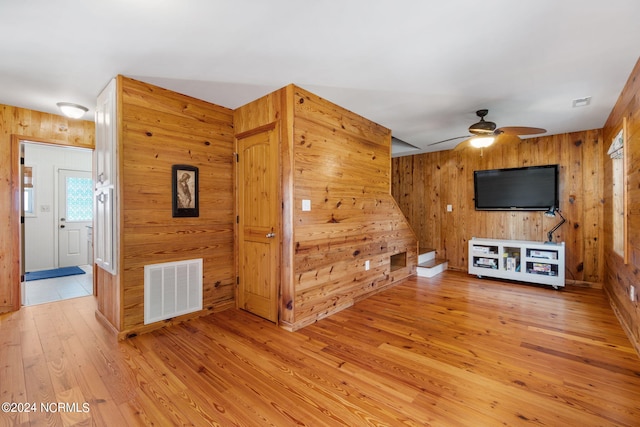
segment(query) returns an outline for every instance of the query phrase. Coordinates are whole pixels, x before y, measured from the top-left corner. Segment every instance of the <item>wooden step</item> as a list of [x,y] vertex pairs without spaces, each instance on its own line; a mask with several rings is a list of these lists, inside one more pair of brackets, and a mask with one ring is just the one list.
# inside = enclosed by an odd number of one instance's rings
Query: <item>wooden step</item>
[[438,274],[444,271],[448,268],[448,260],[444,259],[431,259],[425,262],[424,262],[417,265],[416,274],[420,277],[433,277]]
[[435,259],[436,255],[436,249],[430,248],[419,248],[418,264],[421,264],[429,261]]
[[439,265],[443,264],[448,263],[448,259],[441,259],[437,258],[439,259],[434,259],[418,264],[418,267],[429,268],[433,268],[438,266]]

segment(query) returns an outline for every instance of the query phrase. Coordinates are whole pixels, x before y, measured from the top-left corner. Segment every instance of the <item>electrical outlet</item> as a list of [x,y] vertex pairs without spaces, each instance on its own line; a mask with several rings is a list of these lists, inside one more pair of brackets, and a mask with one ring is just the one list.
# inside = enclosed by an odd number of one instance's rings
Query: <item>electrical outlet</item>
[[365,270],[369,270],[370,268],[370,262],[371,261],[367,260],[365,262]]
[[630,294],[629,296],[631,301],[634,302],[635,300],[635,287],[634,285],[630,285]]

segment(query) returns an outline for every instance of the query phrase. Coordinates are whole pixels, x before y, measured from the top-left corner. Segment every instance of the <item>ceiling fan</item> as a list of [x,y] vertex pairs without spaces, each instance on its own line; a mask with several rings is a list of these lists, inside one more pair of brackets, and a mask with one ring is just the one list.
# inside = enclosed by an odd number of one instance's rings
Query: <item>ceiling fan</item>
[[517,137],[520,135],[531,135],[545,133],[546,129],[531,127],[521,127],[523,126],[497,128],[495,123],[484,119],[488,113],[488,109],[482,109],[475,112],[480,119],[478,122],[471,125],[468,130],[471,135],[466,135],[448,139],[429,144],[431,146],[462,138],[469,138],[456,146],[453,150],[459,150],[471,146],[482,149],[491,145],[502,135],[509,135]]

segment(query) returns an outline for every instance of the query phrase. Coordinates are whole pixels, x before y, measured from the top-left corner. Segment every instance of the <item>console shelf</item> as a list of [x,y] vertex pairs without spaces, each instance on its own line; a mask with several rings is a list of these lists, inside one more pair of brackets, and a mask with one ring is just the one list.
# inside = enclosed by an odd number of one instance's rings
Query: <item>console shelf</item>
[[487,239],[481,238],[472,238],[469,242],[468,273],[477,275],[479,277],[485,276],[518,281],[549,285],[556,289],[565,286],[565,242],[555,243],[548,243],[528,241]]

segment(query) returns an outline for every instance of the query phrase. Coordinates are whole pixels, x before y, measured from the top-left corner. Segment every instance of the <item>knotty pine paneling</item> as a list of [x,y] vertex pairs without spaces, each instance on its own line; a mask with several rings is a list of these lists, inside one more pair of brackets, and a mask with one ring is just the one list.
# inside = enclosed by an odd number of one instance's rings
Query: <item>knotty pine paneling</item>
[[[602,233],[603,187],[602,135],[600,130],[588,131],[526,139],[506,139],[485,150],[482,155],[479,150],[469,148],[393,158],[393,184],[392,192],[416,233],[421,247],[436,248],[438,256],[449,260],[449,268],[467,271],[467,241],[473,237],[543,241],[547,239],[547,233],[561,218],[547,218],[540,212],[500,212],[474,211],[473,171],[480,170],[554,164],[560,164],[560,208],[567,221],[554,235],[554,241],[566,241],[566,276],[569,281],[588,282],[597,288],[604,280]],[[446,212],[447,205],[452,205],[452,212]]]
[[[239,134],[278,121],[280,132],[280,152],[282,220],[282,238],[279,323],[285,328],[295,330],[352,305],[357,301],[383,289],[414,272],[417,261],[417,241],[406,219],[390,194],[390,130],[293,85],[284,88],[237,109],[234,113],[235,130]],[[390,255],[407,251],[407,266],[391,272]],[[311,200],[311,212],[302,212],[301,205],[303,199]],[[370,270],[365,271],[363,263],[370,260]]]
[[99,268],[94,263],[94,281],[96,289],[97,299],[97,309],[96,316],[105,323],[107,327],[117,333],[122,328],[122,305],[121,296],[120,275],[112,275]]
[[[218,311],[233,305],[235,281],[233,243],[234,211],[233,178],[233,112],[228,109],[131,79],[119,76],[121,135],[121,179],[120,183],[122,220],[121,229],[121,259],[120,282],[122,289],[122,324],[119,328],[121,336],[149,329],[144,324],[144,265],[203,257],[203,312]],[[175,164],[185,164],[199,167],[199,218],[172,218],[171,167]]]
[[93,149],[95,145],[95,132],[93,122],[69,119],[61,116],[0,104],[0,218],[4,218],[0,223],[0,278],[0,313],[20,309],[20,245],[19,206],[20,195],[19,176],[19,140],[27,140],[64,146],[87,148]]
[[[390,131],[385,128],[300,88],[295,87],[293,97],[293,164],[294,284],[293,299],[285,304],[294,313],[288,315],[290,329],[297,329],[345,308],[411,274],[417,262],[417,241],[404,216],[390,194],[391,179],[390,156]],[[402,252],[407,252],[407,267],[391,271],[390,256]],[[302,212],[301,205],[303,199],[311,200],[311,212]],[[366,271],[363,266],[366,260],[370,260],[370,270]]]
[[[640,354],[640,304],[637,300],[640,296],[640,190],[640,119],[640,61],[638,61],[619,97],[603,129],[604,149],[602,155],[604,166],[602,177],[604,184],[604,208],[603,212],[605,257],[605,267],[604,288],[617,315],[639,354]],[[628,263],[613,251],[613,243],[612,162],[606,152],[613,138],[622,128],[626,118],[626,138],[624,150],[626,167],[627,191],[627,204]],[[635,302],[630,300],[630,285],[635,285]]]

